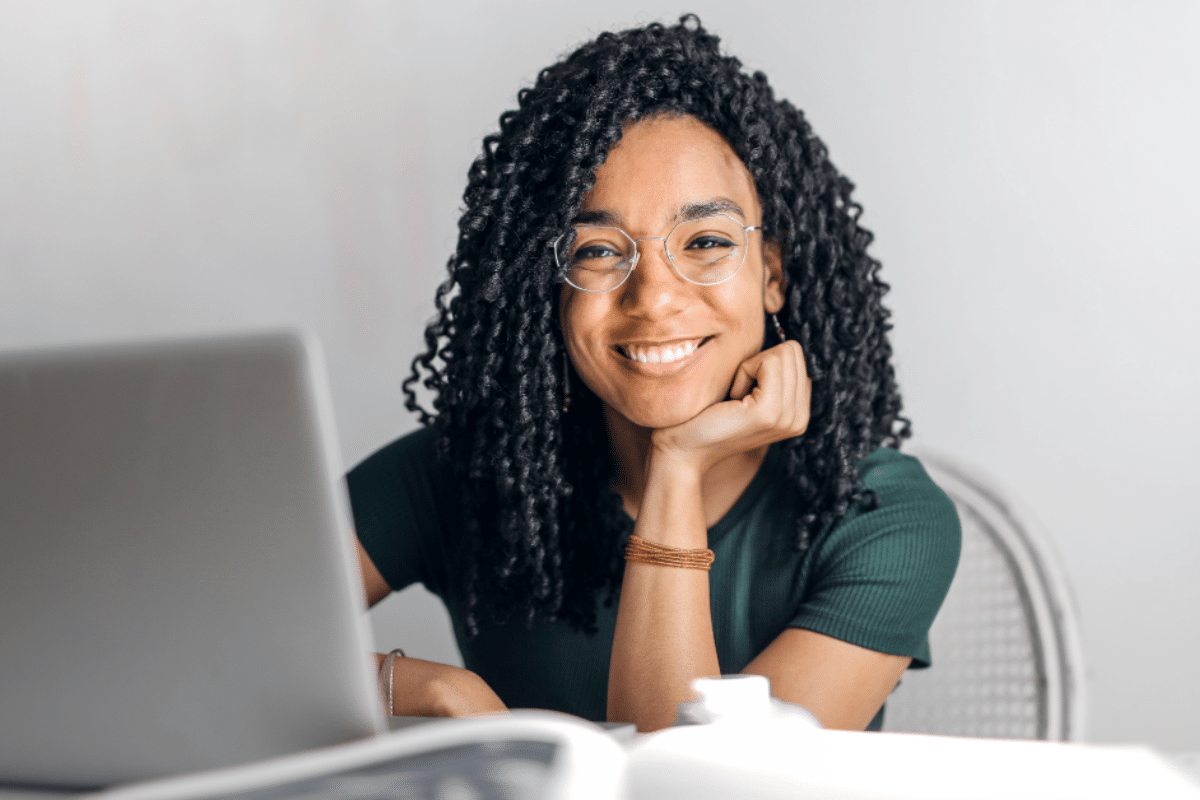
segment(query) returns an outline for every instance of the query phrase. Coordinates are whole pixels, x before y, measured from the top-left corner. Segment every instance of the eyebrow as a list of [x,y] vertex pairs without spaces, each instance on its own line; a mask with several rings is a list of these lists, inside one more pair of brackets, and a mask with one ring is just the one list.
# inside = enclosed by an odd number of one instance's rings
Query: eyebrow
[[[674,217],[673,222],[718,214],[734,214],[745,220],[746,215],[743,209],[735,202],[727,198],[716,198],[709,200],[685,205],[678,209]],[[606,209],[596,209],[592,210],[582,210],[575,216],[572,225],[598,225],[620,227],[621,221],[618,215]]]
[[575,217],[572,224],[577,225],[599,225],[619,227],[619,219],[612,212],[605,210],[581,210]]
[[745,219],[745,212],[738,204],[727,198],[718,198],[688,205],[681,207],[674,220],[678,221],[719,214],[731,213]]

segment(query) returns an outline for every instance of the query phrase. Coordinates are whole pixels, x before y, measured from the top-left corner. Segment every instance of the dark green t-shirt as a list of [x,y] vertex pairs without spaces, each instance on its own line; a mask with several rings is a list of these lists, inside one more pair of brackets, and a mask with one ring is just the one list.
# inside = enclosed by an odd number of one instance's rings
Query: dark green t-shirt
[[[913,457],[881,447],[857,465],[866,487],[877,492],[881,504],[871,512],[852,508],[834,528],[815,537],[803,556],[793,547],[795,510],[777,448],[772,447],[752,482],[725,517],[709,530],[708,542],[716,557],[710,575],[711,614],[721,673],[738,673],[787,627],[805,628],[876,651],[912,657],[914,667],[930,664],[927,633],[949,587],[959,558],[960,526],[954,506]],[[509,707],[550,708],[594,720],[605,719],[609,662],[617,608],[598,605],[598,634],[590,637],[560,624],[493,623],[483,616],[478,637],[467,639],[461,625],[462,577],[455,567],[458,497],[448,470],[434,462],[434,430],[424,427],[386,446],[352,469],[347,478],[356,529],[363,547],[394,591],[419,581],[446,603],[466,667],[480,675]]]

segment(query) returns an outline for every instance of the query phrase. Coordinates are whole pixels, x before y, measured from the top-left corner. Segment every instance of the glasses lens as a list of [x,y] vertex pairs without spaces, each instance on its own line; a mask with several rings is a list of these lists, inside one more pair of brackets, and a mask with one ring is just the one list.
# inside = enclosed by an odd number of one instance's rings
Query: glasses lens
[[573,231],[560,238],[554,247],[559,266],[565,269],[568,282],[580,289],[593,292],[609,291],[622,283],[628,274],[635,250],[634,242],[619,228],[596,226],[576,226]]
[[681,222],[671,233],[665,244],[675,267],[685,279],[699,284],[710,285],[726,280],[738,271],[745,257],[747,236],[744,227],[733,218],[721,215]]

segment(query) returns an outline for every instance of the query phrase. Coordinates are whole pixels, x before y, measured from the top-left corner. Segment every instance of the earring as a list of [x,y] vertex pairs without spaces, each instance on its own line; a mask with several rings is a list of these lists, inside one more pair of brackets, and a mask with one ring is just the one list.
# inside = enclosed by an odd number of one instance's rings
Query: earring
[[774,327],[776,333],[781,343],[782,342],[787,340],[785,333],[775,313],[770,313],[769,315]]
[[569,411],[570,401],[571,400],[569,378],[569,363],[568,356],[565,350],[562,352],[563,366],[563,394],[562,413],[565,414]]

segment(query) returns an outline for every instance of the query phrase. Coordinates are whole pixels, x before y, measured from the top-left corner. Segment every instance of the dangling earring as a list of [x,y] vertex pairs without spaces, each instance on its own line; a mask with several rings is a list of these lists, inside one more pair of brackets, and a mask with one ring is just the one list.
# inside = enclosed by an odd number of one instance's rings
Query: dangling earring
[[563,396],[562,413],[565,414],[569,411],[571,397],[570,393],[569,374],[569,363],[568,356],[565,350],[562,352],[563,366]]
[[774,327],[776,333],[780,341],[783,342],[787,340],[785,333],[775,313],[770,313],[769,315]]

